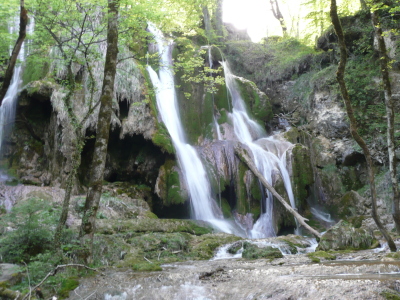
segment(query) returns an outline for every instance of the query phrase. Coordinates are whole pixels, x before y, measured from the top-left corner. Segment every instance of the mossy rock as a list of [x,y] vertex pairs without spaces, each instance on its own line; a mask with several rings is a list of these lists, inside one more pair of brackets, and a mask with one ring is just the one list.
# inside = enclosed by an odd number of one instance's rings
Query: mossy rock
[[237,253],[241,248],[242,250],[243,244],[242,240],[237,242],[233,243],[227,250],[228,253],[233,254],[237,254]]
[[248,242],[244,242],[243,245],[243,249],[242,257],[248,259],[260,259],[265,258],[270,259],[281,258],[284,256],[283,255],[279,249],[271,247],[270,246],[261,248],[255,245]]
[[168,131],[163,123],[157,123],[157,129],[153,135],[152,138],[152,142],[157,146],[161,148],[161,150],[174,155],[175,151],[171,138],[168,132]]
[[322,236],[318,246],[316,250],[321,250],[325,251],[332,250],[359,249],[368,249],[374,244],[375,240],[373,233],[369,232],[364,229],[360,228],[356,228],[348,222],[342,220],[332,227]]
[[312,252],[307,254],[307,255],[312,261],[313,262],[318,263],[322,260],[336,260],[336,256],[327,252],[323,251],[315,251],[317,252]]
[[214,254],[216,249],[221,246],[227,244],[232,243],[241,239],[241,238],[234,235],[223,233],[218,233],[216,234],[210,234],[204,235],[197,237],[191,242],[190,247],[193,259],[199,260],[208,259],[212,258]]
[[266,95],[258,89],[254,82],[252,82],[243,78],[237,77],[236,82],[240,91],[240,94],[246,105],[249,111],[248,112],[252,114],[255,118],[255,119],[259,121],[263,124],[265,122],[271,121],[273,117],[272,105],[271,105],[270,101]]
[[168,207],[169,206],[177,204],[182,204],[189,200],[189,196],[185,188],[180,184],[184,181],[180,174],[180,170],[177,166],[176,161],[169,159],[167,159],[164,165],[160,167],[155,189],[157,194],[162,200],[164,205]]
[[296,144],[292,151],[292,165],[293,173],[292,177],[293,185],[293,190],[296,203],[296,207],[301,210],[306,206],[306,200],[309,196],[308,191],[309,187],[314,183],[314,177],[313,170],[310,159],[310,154],[308,148],[300,144]]
[[103,234],[132,233],[161,232],[169,233],[176,232],[186,232],[195,235],[201,235],[213,232],[212,231],[212,228],[205,224],[199,224],[194,221],[190,220],[159,219],[143,219],[121,220],[103,220],[101,219],[96,222],[97,231],[99,234]]

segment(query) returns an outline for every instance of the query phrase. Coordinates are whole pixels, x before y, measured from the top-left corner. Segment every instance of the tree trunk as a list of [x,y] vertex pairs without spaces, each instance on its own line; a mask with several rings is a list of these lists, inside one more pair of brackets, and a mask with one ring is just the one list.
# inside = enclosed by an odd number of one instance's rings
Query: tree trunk
[[114,84],[116,72],[118,49],[118,17],[119,1],[115,0],[108,0],[108,19],[107,48],[101,99],[100,108],[97,125],[96,138],[95,146],[91,168],[91,173],[90,184],[85,204],[80,233],[81,241],[83,245],[87,246],[89,251],[88,262],[92,262],[93,246],[93,239],[95,228],[95,222],[100,200],[102,189],[102,183],[105,166],[109,136],[110,125],[112,112],[112,102],[114,90]]
[[253,162],[240,144],[235,147],[235,152],[238,157],[246,164],[253,173],[261,182],[273,195],[297,220],[303,226],[312,234],[319,240],[321,237],[320,233],[318,232],[306,223],[307,219],[303,217],[286,202],[278,193],[268,182],[258,170]]
[[286,36],[287,34],[287,27],[284,20],[283,16],[280,10],[279,5],[277,0],[270,0],[271,7],[274,17],[279,21],[283,32],[283,36]]
[[14,68],[21,48],[23,43],[26,36],[26,30],[28,19],[27,11],[24,5],[24,0],[20,0],[20,16],[19,35],[12,52],[5,74],[2,86],[0,90],[0,105],[1,105],[5,95],[10,85],[14,72]]
[[60,249],[62,233],[66,223],[68,215],[70,200],[72,193],[72,191],[76,177],[78,168],[79,168],[81,161],[81,154],[84,144],[84,138],[79,132],[76,136],[76,145],[72,145],[71,148],[73,148],[73,152],[71,156],[71,170],[67,178],[65,192],[61,214],[58,222],[54,236],[54,240],[53,245],[55,250],[57,251]]
[[391,237],[382,224],[377,213],[377,201],[372,158],[368,147],[363,139],[358,133],[357,123],[353,111],[345,81],[344,76],[347,60],[347,51],[345,43],[343,30],[337,13],[337,9],[336,0],[331,0],[330,16],[337,36],[340,49],[340,60],[336,76],[346,108],[347,114],[350,121],[350,130],[353,137],[357,143],[362,149],[366,159],[368,168],[368,172],[371,196],[372,200],[372,216],[377,226],[388,243],[389,247],[392,252],[396,251],[396,247]]
[[397,172],[396,168],[397,164],[397,159],[395,153],[395,139],[394,134],[395,130],[394,117],[395,114],[394,109],[394,102],[392,95],[391,84],[389,74],[389,60],[385,43],[382,33],[382,29],[379,20],[378,11],[372,11],[372,21],[378,42],[379,56],[380,66],[383,84],[384,93],[387,117],[387,138],[389,162],[390,173],[393,192],[392,196],[393,198],[393,206],[392,213],[398,235],[400,232],[400,209],[399,205],[400,201],[400,197],[397,176]]

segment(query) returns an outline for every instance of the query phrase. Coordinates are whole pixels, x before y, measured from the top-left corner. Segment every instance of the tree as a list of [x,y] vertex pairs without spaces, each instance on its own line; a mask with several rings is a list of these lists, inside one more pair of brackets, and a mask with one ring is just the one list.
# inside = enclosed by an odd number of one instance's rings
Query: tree
[[2,86],[0,90],[0,106],[4,98],[10,85],[14,72],[14,68],[21,48],[26,36],[26,29],[28,21],[28,15],[25,6],[24,0],[20,0],[20,15],[19,34],[11,55],[5,74]]
[[[92,70],[92,61],[98,59],[97,45],[104,41],[101,23],[96,25],[98,21],[95,10],[100,8],[93,2],[46,1],[37,0],[34,7],[37,24],[37,34],[39,39],[45,41],[49,48],[57,49],[60,55],[54,58],[61,70],[66,70],[65,77],[61,76],[61,88],[66,91],[60,102],[63,111],[67,111],[63,130],[70,138],[67,168],[68,172],[65,184],[65,193],[61,215],[55,233],[53,247],[58,250],[60,246],[62,230],[64,229],[68,214],[70,200],[75,183],[77,172],[81,162],[81,153],[85,143],[84,125],[87,120],[96,109],[100,102],[94,100],[96,88],[95,77]],[[76,82],[74,70],[77,66],[85,68],[88,74],[88,94],[85,98],[86,106],[77,108],[73,103],[74,95],[79,87]]]
[[382,224],[377,213],[377,197],[374,177],[373,164],[371,155],[369,149],[364,140],[359,134],[357,124],[348,92],[344,76],[347,60],[347,50],[345,42],[343,30],[338,16],[337,9],[336,0],[331,0],[330,14],[333,26],[337,36],[340,50],[340,61],[336,75],[340,88],[341,93],[346,107],[347,115],[350,121],[350,132],[357,143],[362,149],[367,162],[369,182],[372,201],[372,216],[378,228],[388,243],[389,247],[392,252],[396,252],[396,246],[391,237]]
[[271,9],[275,18],[280,22],[281,28],[282,28],[283,36],[286,36],[287,34],[287,27],[284,19],[279,7],[279,4],[277,0],[270,0]]
[[397,160],[395,152],[395,125],[394,121],[395,111],[395,104],[392,95],[392,89],[389,74],[389,58],[387,54],[387,51],[380,22],[379,11],[375,7],[372,11],[372,23],[374,27],[378,43],[379,59],[384,92],[385,103],[387,116],[386,115],[387,123],[387,141],[388,149],[389,165],[392,187],[392,205],[393,207],[392,214],[396,227],[397,233],[400,234],[400,195],[397,177]]
[[93,250],[93,239],[95,228],[95,222],[100,200],[106,159],[112,110],[112,102],[114,91],[114,82],[116,73],[118,50],[118,20],[119,0],[108,0],[108,19],[107,42],[107,48],[103,82],[100,108],[97,125],[96,140],[91,169],[90,185],[85,204],[80,232],[80,236],[83,244],[88,247],[89,251],[87,260],[91,262]]

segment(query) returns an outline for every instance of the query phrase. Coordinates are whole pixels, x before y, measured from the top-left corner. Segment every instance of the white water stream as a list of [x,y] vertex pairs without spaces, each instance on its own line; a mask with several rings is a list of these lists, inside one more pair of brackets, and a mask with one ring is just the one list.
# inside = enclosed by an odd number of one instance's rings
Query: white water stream
[[[249,117],[246,110],[244,102],[241,96],[235,80],[234,76],[231,72],[227,63],[223,62],[226,84],[231,98],[233,110],[230,115],[234,128],[235,134],[239,141],[247,146],[252,152],[254,162],[257,168],[268,182],[273,186],[276,175],[280,175],[283,181],[292,207],[295,208],[294,198],[290,178],[286,164],[286,153],[293,145],[288,142],[275,139],[267,136],[263,128]],[[273,195],[266,189],[266,197],[263,201],[262,206],[263,211],[260,217],[254,225],[249,234],[251,238],[262,238],[276,235],[273,225]]]
[[[19,62],[15,67],[13,76],[9,87],[4,98],[2,103],[0,107],[0,154],[2,151],[5,134],[8,133],[14,122],[15,115],[19,89],[21,81],[22,73],[22,67],[27,55],[25,49],[26,45],[26,41],[24,41],[21,47],[18,57]],[[9,26],[9,33],[12,34],[19,32],[19,17],[15,19],[15,23],[13,26]],[[30,21],[27,27],[27,33],[30,34],[33,32],[34,24],[34,19],[30,17]],[[11,56],[12,49],[10,53]]]
[[[211,195],[211,189],[205,169],[194,147],[187,143],[180,119],[179,112],[175,90],[174,77],[172,70],[172,43],[166,40],[161,32],[153,25],[149,23],[149,31],[154,35],[160,59],[159,75],[150,66],[146,66],[155,90],[158,110],[174,144],[178,160],[186,181],[191,201],[193,219],[208,221],[217,229],[225,232],[243,235],[233,223],[224,220],[220,209]],[[229,69],[227,64],[223,62],[226,83],[232,102],[232,111],[229,115],[232,121],[237,139],[251,150],[255,164],[267,181],[273,184],[277,175],[282,178],[292,207],[295,207],[294,199],[289,174],[286,167],[286,151],[292,147],[291,143],[268,137],[262,127],[248,116],[243,99],[241,97],[234,78]],[[267,196],[262,201],[262,215],[248,234],[250,238],[262,238],[276,235],[273,225],[273,197],[269,191],[265,191]],[[218,139],[222,139],[217,122],[214,119]]]
[[151,24],[149,24],[149,30],[154,36],[160,57],[160,69],[158,74],[153,70],[151,66],[147,67],[156,95],[158,110],[173,142],[181,169],[184,175],[190,196],[192,211],[192,217],[197,220],[202,220],[207,221],[220,231],[243,235],[238,232],[234,225],[223,219],[222,213],[211,195],[211,189],[205,169],[195,149],[187,143],[180,119],[179,114],[179,110],[175,91],[174,78],[172,70],[172,59],[171,55],[172,43],[166,40],[161,32]]

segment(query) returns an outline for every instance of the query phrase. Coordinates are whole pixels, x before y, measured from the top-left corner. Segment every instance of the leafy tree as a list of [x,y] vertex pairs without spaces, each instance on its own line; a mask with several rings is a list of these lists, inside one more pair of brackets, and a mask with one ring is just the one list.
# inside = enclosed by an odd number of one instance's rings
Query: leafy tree
[[5,227],[10,227],[14,229],[0,237],[0,255],[4,261],[11,262],[29,261],[34,256],[52,248],[52,228],[56,223],[57,217],[52,206],[43,199],[36,198],[32,198],[14,207],[11,212],[3,217],[0,224]]
[[372,10],[372,21],[377,39],[378,43],[379,59],[383,85],[386,109],[387,131],[387,136],[388,152],[390,173],[393,193],[392,192],[393,211],[392,213],[398,234],[400,234],[400,194],[397,176],[397,160],[395,152],[395,102],[392,96],[392,88],[389,74],[390,62],[387,52],[385,41],[384,39],[382,27],[380,23],[380,9],[377,9],[383,4],[376,1],[373,2],[380,6],[373,5]]
[[[55,234],[54,248],[59,249],[61,234],[67,220],[70,197],[75,183],[77,171],[80,165],[80,155],[85,143],[84,124],[95,110],[99,104],[96,98],[97,85],[95,75],[93,71],[93,62],[100,59],[99,46],[104,40],[103,27],[100,16],[101,12],[100,1],[82,1],[78,2],[68,1],[52,1],[36,0],[33,5],[37,27],[36,34],[39,40],[47,42],[47,49],[52,48],[55,55],[53,64],[62,88],[65,92],[61,99],[60,105],[65,112],[67,121],[63,129],[70,136],[69,155],[68,159],[69,163],[65,189],[66,191],[63,203],[63,208]],[[75,93],[81,87],[77,82],[75,68],[85,68],[88,74],[87,87],[88,91],[85,102],[88,106],[78,107],[73,102]]]

